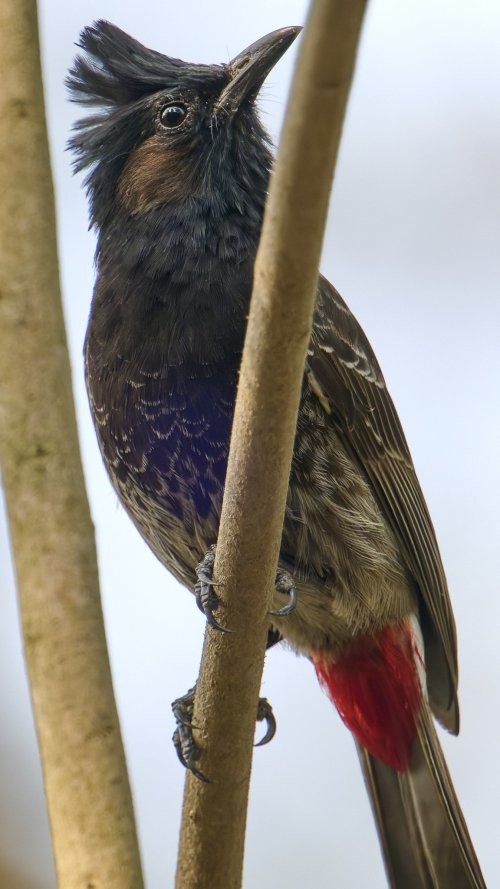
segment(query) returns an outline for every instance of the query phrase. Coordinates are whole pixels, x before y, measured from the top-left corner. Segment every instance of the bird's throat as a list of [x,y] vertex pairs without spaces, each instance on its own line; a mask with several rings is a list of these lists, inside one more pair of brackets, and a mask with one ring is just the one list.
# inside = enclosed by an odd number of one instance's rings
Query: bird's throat
[[167,151],[159,136],[153,135],[145,141],[130,155],[119,178],[117,188],[117,200],[127,213],[134,215],[177,204],[191,197],[203,195],[203,179],[199,171],[199,165],[189,150]]

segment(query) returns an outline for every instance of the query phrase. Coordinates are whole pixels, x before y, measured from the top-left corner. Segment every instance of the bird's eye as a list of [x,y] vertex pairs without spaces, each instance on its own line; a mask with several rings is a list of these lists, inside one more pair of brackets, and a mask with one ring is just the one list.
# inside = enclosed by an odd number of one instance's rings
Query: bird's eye
[[185,105],[178,103],[174,103],[164,106],[161,110],[159,116],[159,120],[162,125],[163,126],[171,129],[180,126],[186,117],[187,113],[187,109]]

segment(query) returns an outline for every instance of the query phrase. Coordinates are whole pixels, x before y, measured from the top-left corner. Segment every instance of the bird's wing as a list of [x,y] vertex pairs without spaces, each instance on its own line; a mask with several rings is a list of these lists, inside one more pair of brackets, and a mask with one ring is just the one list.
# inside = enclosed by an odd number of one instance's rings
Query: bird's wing
[[372,349],[362,329],[333,286],[320,276],[313,332],[308,354],[307,371],[310,385],[331,417],[347,448],[370,482],[380,508],[396,536],[406,567],[417,583],[423,602],[421,618],[426,646],[426,659],[430,700],[437,716],[451,731],[458,731],[458,709],[456,697],[457,671],[455,626],[443,568],[435,534],[401,425],[381,371]]

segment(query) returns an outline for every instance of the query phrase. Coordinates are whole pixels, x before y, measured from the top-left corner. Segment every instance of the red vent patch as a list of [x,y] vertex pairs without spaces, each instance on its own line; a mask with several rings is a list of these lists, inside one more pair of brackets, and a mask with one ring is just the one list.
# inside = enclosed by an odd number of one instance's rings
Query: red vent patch
[[370,753],[396,770],[403,771],[408,767],[413,741],[416,735],[416,721],[422,694],[415,658],[420,656],[416,649],[410,623],[388,626],[376,637],[360,637],[336,663],[323,654],[313,657],[313,662],[320,682],[335,705],[343,721]]

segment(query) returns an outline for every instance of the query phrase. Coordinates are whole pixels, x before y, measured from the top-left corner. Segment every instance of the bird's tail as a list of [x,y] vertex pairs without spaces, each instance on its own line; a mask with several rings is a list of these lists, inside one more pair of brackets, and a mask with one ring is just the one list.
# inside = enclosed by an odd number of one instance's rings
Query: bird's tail
[[426,682],[421,634],[416,619],[413,615],[407,620],[385,627],[378,635],[358,638],[340,659],[334,660],[327,654],[319,653],[312,658],[321,683],[355,737],[378,829],[390,884],[395,889],[485,889],[485,884],[453,786],[437,736],[425,692]]
[[377,826],[389,882],[393,889],[486,889],[483,877],[437,736],[428,707],[424,702],[417,720],[417,733],[409,766],[405,771],[398,771],[376,759],[357,741],[358,751]]

